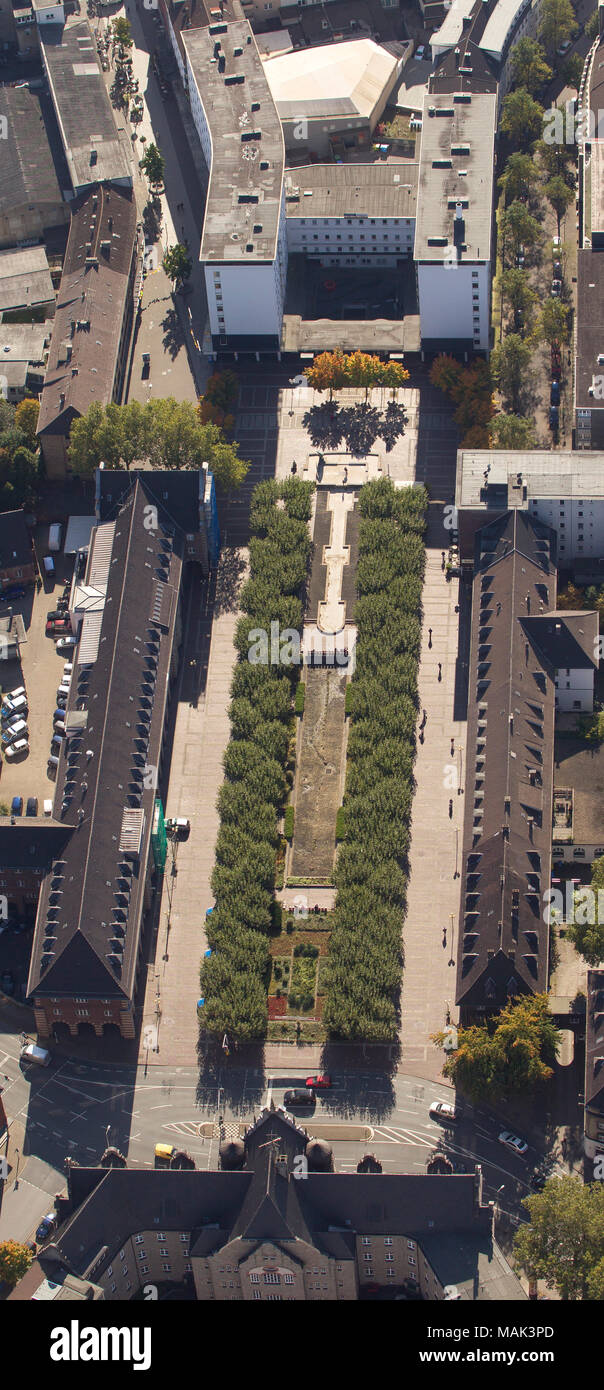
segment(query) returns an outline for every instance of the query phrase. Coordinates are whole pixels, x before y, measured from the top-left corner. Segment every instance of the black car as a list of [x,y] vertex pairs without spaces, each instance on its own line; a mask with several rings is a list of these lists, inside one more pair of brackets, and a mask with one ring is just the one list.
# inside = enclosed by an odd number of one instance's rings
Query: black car
[[38,798],[35,796],[31,796],[27,799],[26,810],[26,816],[37,816],[38,810]]
[[315,1090],[311,1089],[291,1089],[284,1092],[284,1105],[294,1107],[292,1108],[312,1106],[316,1100]]
[[549,411],[549,425],[552,430],[557,430],[559,423],[559,411],[557,406],[551,405]]
[[550,401],[551,405],[558,406],[560,403],[560,384],[558,380],[553,380],[551,384],[550,393]]

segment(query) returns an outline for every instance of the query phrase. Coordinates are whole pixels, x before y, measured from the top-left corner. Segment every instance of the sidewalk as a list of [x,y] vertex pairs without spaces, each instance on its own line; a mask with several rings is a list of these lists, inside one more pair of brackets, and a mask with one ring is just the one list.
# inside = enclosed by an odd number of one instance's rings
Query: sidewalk
[[[144,1007],[139,1062],[162,1065],[195,1065],[198,1040],[197,1000],[199,996],[199,964],[207,944],[205,933],[205,910],[213,901],[210,885],[219,820],[215,802],[223,779],[222,757],[230,735],[228,712],[232,673],[235,661],[234,634],[238,617],[237,598],[232,596],[232,554],[224,551],[218,573],[214,602],[207,612],[191,612],[183,652],[183,671],[174,737],[166,811],[167,816],[186,816],[192,824],[188,840],[179,845],[173,876],[169,857],[164,877],[154,969],[149,968]],[[146,1048],[144,1029],[156,1027],[159,1010],[158,1052]],[[191,675],[195,672],[202,688],[196,697]],[[205,648],[210,640],[207,674],[204,686]]]
[[[445,1027],[447,1006],[455,1022],[455,992],[460,881],[454,874],[461,869],[463,814],[463,795],[458,795],[459,773],[465,753],[466,725],[453,720],[455,687],[458,619],[455,609],[458,598],[458,582],[447,583],[441,567],[441,550],[427,549],[423,599],[424,617],[419,676],[419,701],[427,716],[423,744],[419,741],[415,772],[417,785],[414,798],[407,915],[403,931],[404,967],[402,998],[402,1068],[438,1081],[441,1077],[443,1055],[428,1041],[431,1034]],[[438,662],[442,662],[442,681],[438,680]],[[432,631],[432,647],[428,647],[430,627]],[[451,757],[452,736],[456,747]],[[454,814],[449,818],[449,800]]]

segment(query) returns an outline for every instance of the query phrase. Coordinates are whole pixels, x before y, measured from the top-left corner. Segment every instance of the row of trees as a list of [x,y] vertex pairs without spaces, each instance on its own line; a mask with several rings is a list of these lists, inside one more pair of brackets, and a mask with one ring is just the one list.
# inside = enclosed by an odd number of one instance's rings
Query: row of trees
[[31,506],[37,494],[39,474],[39,459],[36,434],[39,406],[36,400],[28,398],[14,406],[0,397],[0,510],[12,510],[24,506]]
[[[354,457],[363,458],[370,452],[378,437],[383,440],[387,452],[391,451],[397,441],[404,433],[407,418],[404,406],[397,401],[396,394],[409,378],[409,373],[400,362],[383,360],[378,356],[358,351],[348,354],[337,351],[319,354],[306,374],[309,385],[318,392],[329,391],[329,400],[324,404],[312,406],[302,419],[315,448],[337,450],[344,440],[348,452]],[[348,387],[365,389],[365,400],[344,408],[339,407],[333,400],[333,393]],[[369,402],[369,391],[376,387],[385,387],[393,393],[383,411]]]
[[336,898],[330,947],[329,987],[323,1019],[332,1037],[381,1041],[395,1039],[402,964],[401,935],[406,899],[417,707],[417,674],[421,635],[422,590],[425,559],[423,536],[428,495],[423,488],[396,489],[388,478],[366,484],[359,494],[360,525],[355,618],[357,625],[356,669],[349,688],[351,727],[348,745],[345,802],[346,839],[339,851],[336,867]]
[[313,485],[294,476],[283,482],[268,479],[255,489],[251,505],[250,576],[241,593],[242,616],[238,622],[235,643],[239,656],[231,687],[231,738],[224,756],[225,779],[218,797],[220,820],[212,885],[217,905],[208,920],[208,938],[213,954],[202,962],[200,977],[203,1006],[201,1024],[208,1033],[222,1035],[225,1031],[243,1042],[265,1036],[267,1023],[267,994],[271,963],[266,937],[272,927],[278,814],[286,798],[288,752],[293,723],[293,690],[300,668],[284,657],[270,664],[253,664],[249,659],[260,631],[269,635],[275,621],[283,629],[301,630],[303,617],[302,598],[310,561],[311,543],[308,529]]
[[93,403],[85,414],[72,423],[68,453],[71,469],[78,475],[87,477],[103,462],[109,468],[128,469],[137,463],[150,463],[153,468],[182,469],[197,468],[207,461],[219,487],[225,490],[239,486],[248,471],[249,463],[239,458],[238,445],[227,441],[220,427],[211,421],[204,421],[202,407],[170,398],[149,400],[144,405],[134,400],[124,405]]

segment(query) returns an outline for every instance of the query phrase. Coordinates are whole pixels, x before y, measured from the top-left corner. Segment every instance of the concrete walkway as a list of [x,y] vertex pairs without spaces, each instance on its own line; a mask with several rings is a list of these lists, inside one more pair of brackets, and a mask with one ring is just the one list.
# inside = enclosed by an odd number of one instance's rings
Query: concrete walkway
[[[403,980],[401,1042],[403,1067],[439,1079],[444,1056],[429,1041],[429,1035],[444,1027],[448,1005],[452,1021],[457,1021],[454,1007],[460,879],[453,876],[461,867],[463,796],[458,794],[460,762],[465,755],[466,725],[453,722],[458,619],[455,609],[458,597],[458,582],[448,583],[441,568],[441,550],[428,549],[423,600],[424,619],[419,678],[420,707],[427,715],[423,744],[419,743],[415,770],[417,786],[414,799],[407,916],[403,934],[405,964]],[[442,662],[442,680],[438,680],[438,662]],[[429,628],[433,631],[431,648],[429,644]],[[456,747],[451,755],[451,739]]]
[[[219,820],[215,802],[223,779],[222,757],[230,735],[228,712],[232,674],[235,661],[234,634],[238,616],[237,602],[232,592],[233,556],[225,551],[219,568],[213,613],[191,612],[185,650],[181,696],[176,720],[166,812],[170,816],[187,816],[191,823],[190,837],[178,846],[176,877],[171,874],[169,859],[164,878],[154,970],[149,970],[144,1008],[140,1060],[162,1064],[194,1065],[198,1039],[197,1002],[199,995],[199,964],[206,944],[205,910],[213,901],[210,885]],[[205,687],[201,696],[188,703],[184,688],[189,682],[190,663],[201,660],[206,629],[212,630]],[[158,1034],[159,1052],[147,1051],[144,1028],[155,1028],[160,1007]]]

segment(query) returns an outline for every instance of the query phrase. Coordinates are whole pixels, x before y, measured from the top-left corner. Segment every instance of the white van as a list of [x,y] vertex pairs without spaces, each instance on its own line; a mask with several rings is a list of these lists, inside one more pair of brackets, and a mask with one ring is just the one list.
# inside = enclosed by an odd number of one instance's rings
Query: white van
[[59,551],[61,547],[62,535],[62,526],[58,523],[52,523],[49,528],[49,536],[48,547],[50,551],[55,552]]
[[21,1060],[46,1067],[50,1065],[52,1054],[48,1050],[33,1043],[29,1043],[24,1046],[21,1051]]
[[55,565],[52,556],[48,555],[43,557],[43,563],[45,574],[53,578],[55,574]]
[[57,689],[57,701],[63,698],[67,699],[69,695],[70,689],[70,681],[65,679]]

